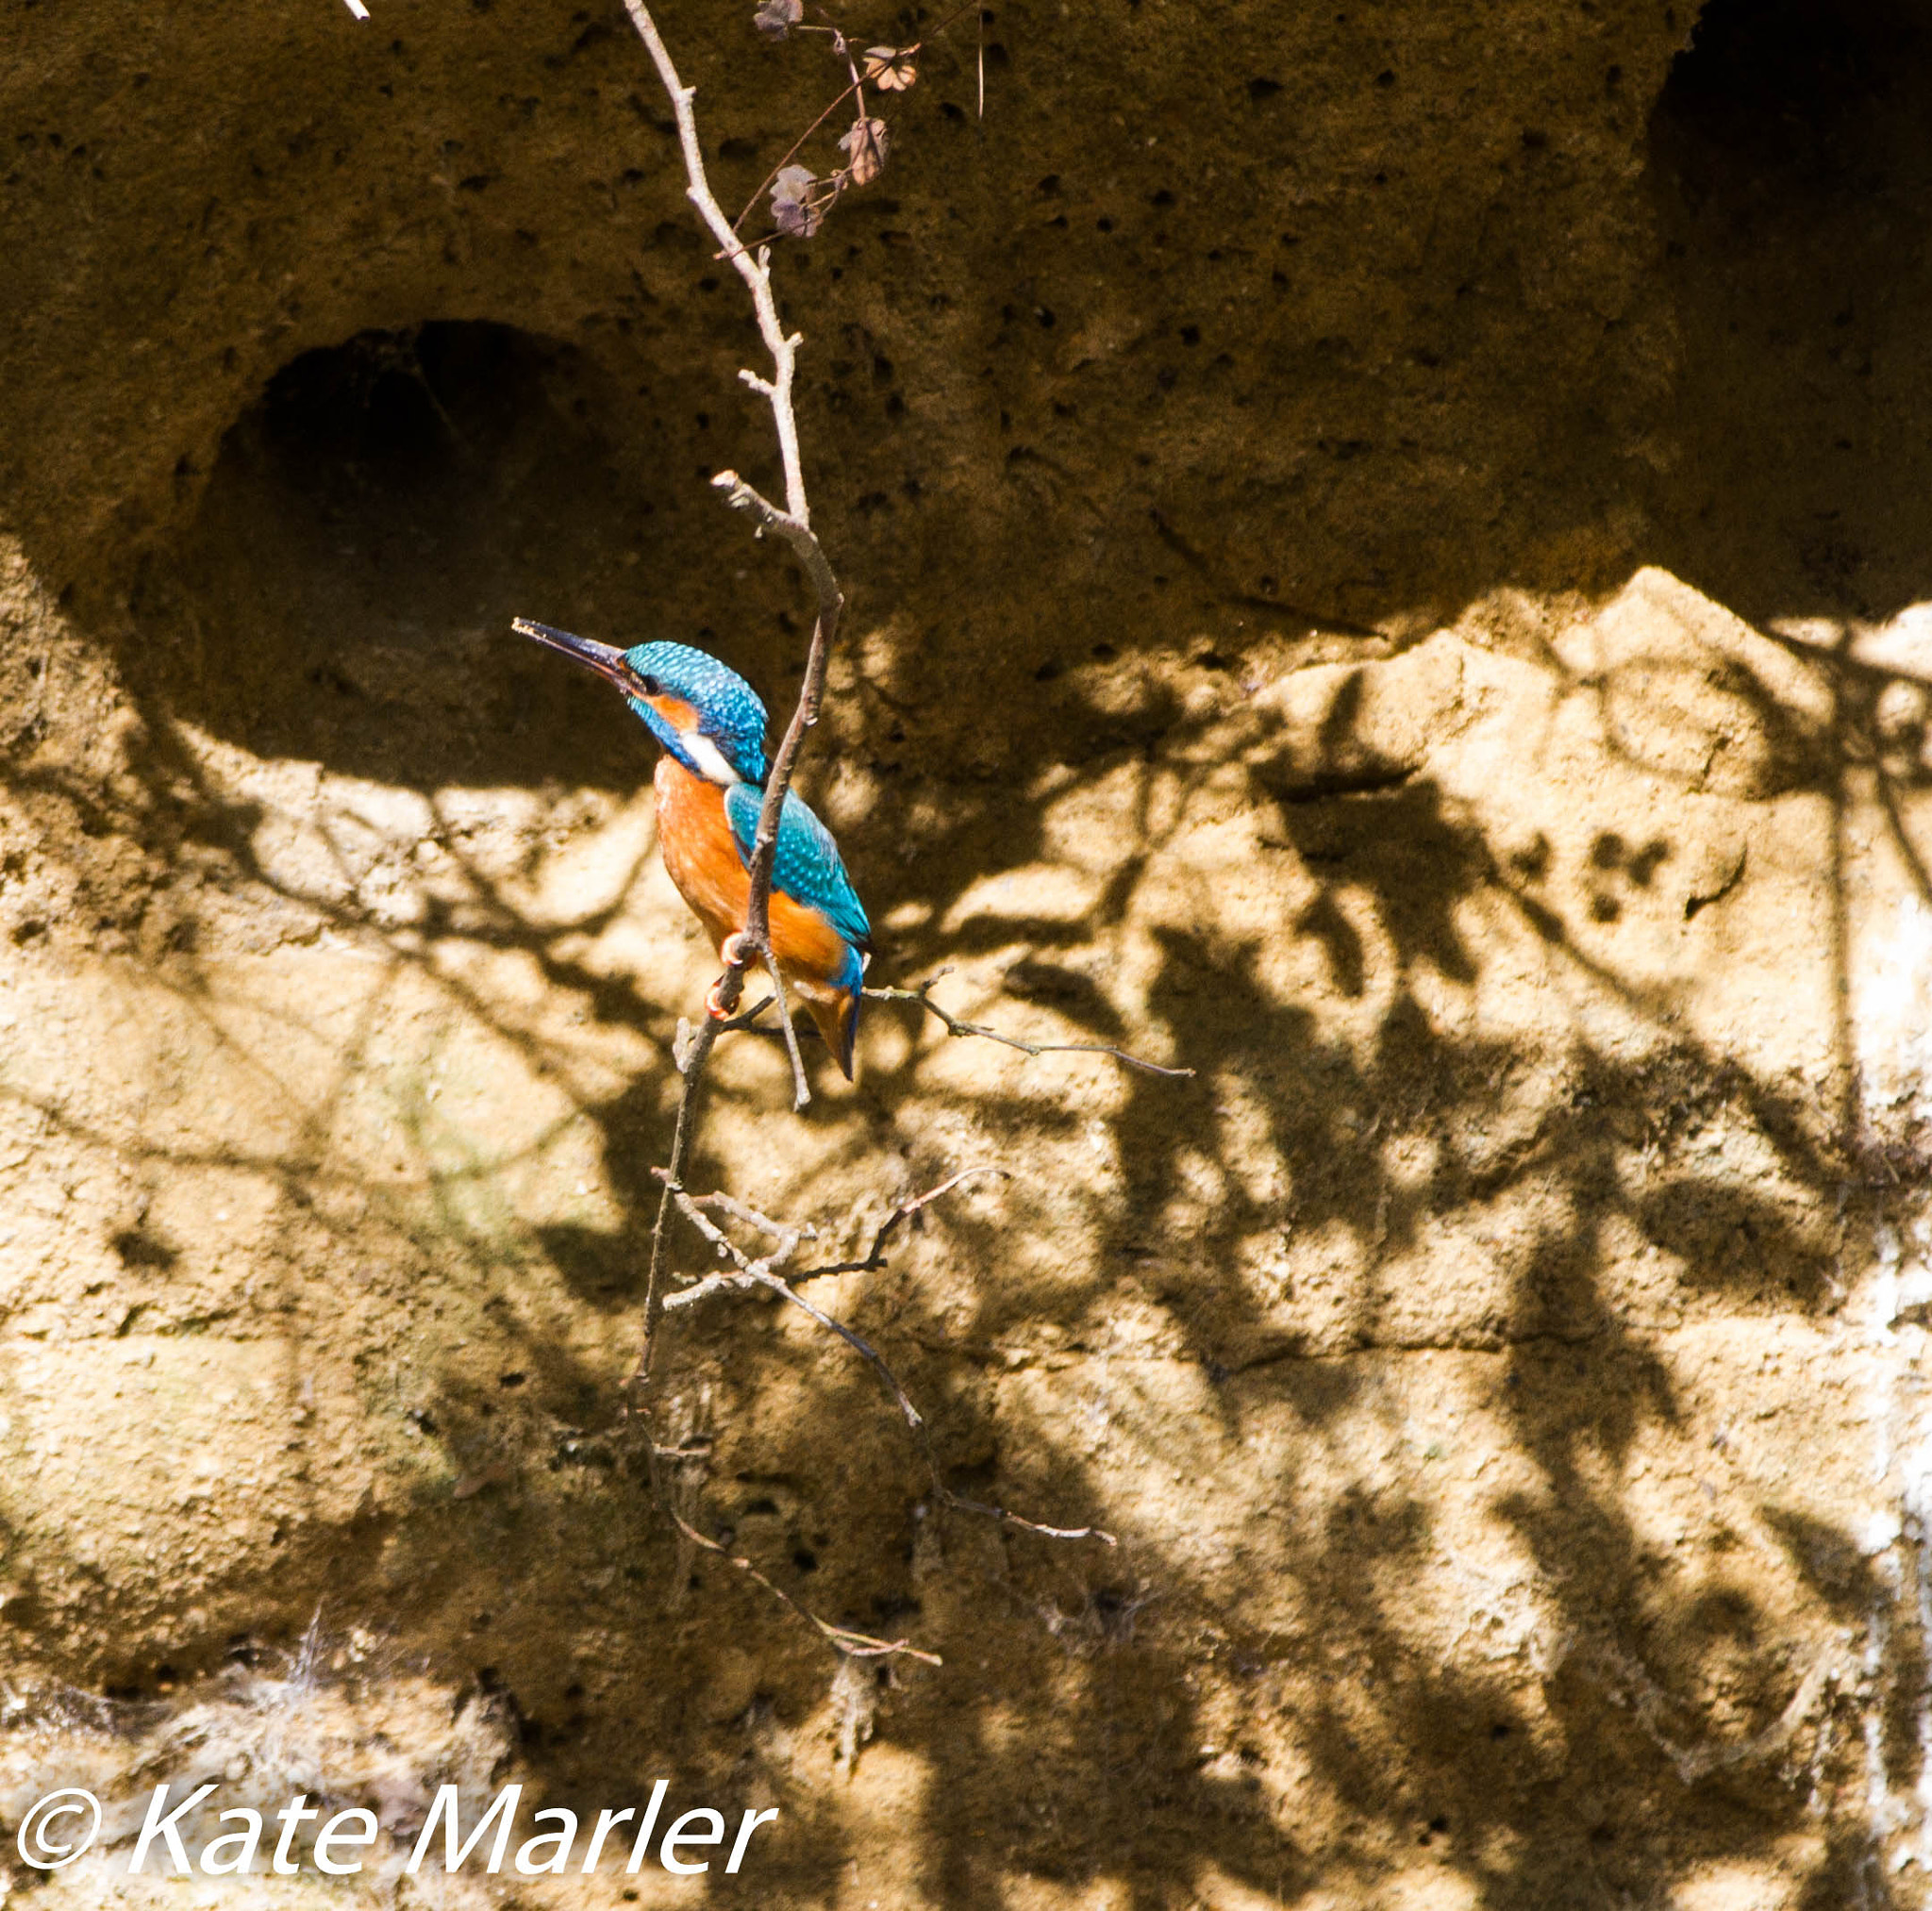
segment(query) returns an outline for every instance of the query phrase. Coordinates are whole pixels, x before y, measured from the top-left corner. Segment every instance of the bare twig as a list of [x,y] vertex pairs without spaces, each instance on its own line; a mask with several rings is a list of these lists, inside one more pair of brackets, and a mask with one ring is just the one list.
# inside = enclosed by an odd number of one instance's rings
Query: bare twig
[[650,55],[674,110],[688,177],[687,194],[747,286],[753,301],[760,334],[773,358],[775,376],[769,387],[759,385],[771,396],[786,480],[789,511],[803,523],[809,521],[800,467],[795,422],[791,412],[790,394],[796,340],[785,333],[772,289],[768,263],[762,256],[756,259],[740,246],[709,186],[692,108],[695,90],[683,84],[643,0],[625,0],[627,11]]
[[937,1493],[945,1507],[985,1518],[998,1524],[1014,1527],[1049,1538],[1074,1541],[1091,1538],[1108,1547],[1115,1547],[1119,1542],[1113,1534],[1096,1526],[1071,1528],[1057,1527],[1035,1521],[994,1504],[978,1502],[958,1494],[936,1481]]
[[854,78],[793,143],[770,171],[755,191],[733,224],[734,233],[751,214],[758,202],[810,138],[858,89],[858,82]]
[[[796,1227],[774,1221],[723,1193],[693,1197],[662,1170],[653,1171],[665,1188],[666,1198],[674,1202],[722,1256],[733,1259],[739,1270],[737,1273],[714,1274],[691,1287],[671,1291],[662,1298],[659,1313],[683,1309],[726,1288],[741,1288],[786,1263],[805,1239],[816,1239],[816,1229],[809,1226]],[[778,1243],[769,1255],[750,1262],[728,1238],[700,1211],[713,1206],[770,1235]]]
[[[721,1286],[760,1276],[776,1280],[768,1271],[788,1259],[804,1239],[815,1238],[815,1230],[776,1221],[723,1192],[694,1198],[659,1171],[666,1195],[707,1238],[739,1268],[735,1275],[715,1275],[668,1298],[667,1305],[691,1302]],[[808,1625],[840,1654],[849,1657],[909,1656],[937,1667],[943,1663],[938,1655],[915,1647],[908,1639],[888,1640],[824,1621],[749,1560],[700,1531],[684,1517],[666,1489],[659,1465],[664,1460],[682,1461],[693,1456],[686,1447],[665,1447],[653,1438],[647,1448],[652,1490],[657,1503],[688,1543],[719,1556],[764,1588]],[[771,1254],[754,1263],[703,1212],[712,1207],[765,1233],[776,1243]]]
[[[865,999],[881,1002],[914,1001],[944,1024],[952,1037],[985,1039],[1033,1056],[1054,1053],[1088,1053],[1109,1055],[1129,1067],[1171,1078],[1189,1078],[1197,1074],[1193,1068],[1174,1068],[1152,1062],[1109,1044],[1033,1042],[955,1016],[928,998],[927,992],[948,970],[941,970],[940,974],[909,990],[887,987],[863,989]],[[760,1024],[762,1012],[773,1005],[773,998],[765,997],[755,1008],[739,1014],[722,1025],[724,1030],[779,1037],[783,1031]],[[816,1029],[806,1032],[816,1037]]]
[[[694,1133],[698,1100],[705,1066],[724,1023],[708,1018],[687,1042],[680,1041],[677,1064],[684,1085],[678,1106],[670,1162],[652,1231],[646,1285],[645,1321],[642,1342],[630,1385],[635,1395],[649,1382],[655,1347],[664,1306],[663,1277],[673,1204],[672,1193],[687,1165]],[[680,1037],[686,1034],[686,1024],[680,1022]]]
[[773,1265],[780,1264],[800,1241],[817,1239],[817,1229],[810,1224],[793,1225],[774,1221],[747,1205],[720,1191],[708,1195],[692,1198],[699,1207],[714,1208],[761,1231],[781,1243],[790,1243],[783,1253],[773,1256]]
[[883,1250],[888,1239],[897,1227],[921,1210],[973,1177],[988,1173],[1010,1180],[1009,1171],[984,1164],[964,1170],[924,1193],[899,1204],[875,1231],[871,1248],[862,1259],[846,1261],[803,1270],[787,1277],[793,1286],[807,1281],[855,1272],[872,1272],[886,1267]]
[[[876,1271],[887,1265],[883,1250],[888,1239],[899,1225],[936,1200],[974,1176],[989,1173],[1010,1179],[1008,1170],[980,1165],[963,1171],[931,1189],[898,1205],[875,1231],[870,1250],[862,1259],[828,1264],[786,1274],[787,1283],[795,1287],[810,1280],[856,1272]],[[799,1230],[773,1221],[721,1193],[691,1198],[698,1207],[717,1207],[765,1232],[781,1244],[778,1250],[756,1264],[773,1270],[782,1267],[802,1240],[816,1238],[816,1229],[807,1226]],[[749,1284],[737,1274],[713,1274],[691,1287],[673,1291],[665,1299],[665,1311],[678,1310],[694,1305],[717,1292],[728,1289],[745,1290]]]
[[1033,1042],[958,1018],[930,999],[930,990],[947,971],[909,989],[891,988],[868,988],[862,992],[868,1000],[914,1003],[941,1022],[951,1038],[982,1038],[1035,1056],[1049,1053],[1088,1053],[1110,1055],[1126,1066],[1166,1077],[1192,1077],[1196,1072],[1191,1068],[1172,1068],[1136,1056],[1112,1044]]
[[778,1011],[785,1045],[792,1074],[794,1096],[793,1112],[801,1111],[810,1099],[809,1091],[790,1005],[775,960],[768,951],[765,957],[765,965],[774,984],[774,1000]]
[[[738,1276],[723,1275],[710,1277],[723,1285],[742,1286],[782,1265],[812,1230],[788,1227],[758,1218],[751,1222],[775,1237],[779,1244],[768,1255],[753,1261],[701,1210],[713,1205],[750,1221],[751,1214],[722,1194],[693,1197],[688,1190],[670,1182],[664,1171],[654,1171],[700,1234],[712,1244],[721,1257],[730,1258],[740,1271]],[[685,1304],[685,1289],[666,1297],[666,1308]]]
[[[817,722],[830,649],[844,603],[841,589],[806,514],[802,478],[796,476],[796,439],[791,395],[793,340],[781,341],[785,354],[778,378],[768,383],[746,372],[740,375],[768,397],[780,425],[781,451],[789,441],[787,474],[788,495],[794,498],[793,509],[782,512],[733,472],[721,473],[713,480],[732,507],[751,511],[762,530],[771,529],[788,540],[813,583],[819,604],[798,702],[771,766],[749,864],[751,887],[741,955],[770,956],[769,903],[780,816],[806,731]],[[743,970],[727,970],[719,997],[726,1015],[737,1007]],[[757,268],[770,301],[768,252],[761,248]],[[795,1073],[798,1107],[809,1100],[801,1071]],[[641,1],[625,0],[635,9]]]
[[[873,1365],[895,1400],[909,1427],[924,1429],[924,1421],[888,1365],[862,1337],[797,1294],[774,1269],[797,1243],[799,1233],[788,1229],[778,1250],[754,1261],[702,1212],[700,1200],[716,1201],[716,1197],[694,1198],[683,1188],[670,1188],[675,1202],[701,1234],[737,1265],[737,1275],[716,1275],[704,1285],[712,1292],[725,1287],[762,1288],[778,1294],[849,1344]],[[668,1296],[667,1305],[683,1302],[683,1294]]]
[[[1112,1534],[1094,1526],[1070,1528],[1050,1526],[955,1492],[943,1480],[928,1424],[888,1362],[862,1335],[807,1301],[775,1269],[802,1239],[804,1231],[757,1217],[753,1224],[779,1238],[779,1245],[771,1255],[753,1260],[701,1210],[708,1205],[721,1205],[730,1212],[737,1205],[718,1196],[694,1197],[658,1170],[671,1198],[703,1236],[734,1263],[735,1272],[715,1274],[667,1298],[666,1308],[688,1306],[720,1291],[763,1289],[778,1296],[851,1346],[874,1370],[918,1440],[936,1501],[945,1507],[1059,1540],[1095,1539],[1110,1547],[1118,1543]],[[874,1257],[893,1225],[980,1170],[970,1170],[903,1206],[883,1224],[874,1239]],[[793,1277],[799,1280],[839,1270],[822,1269]],[[853,1271],[877,1262],[854,1264]]]
[[743,1010],[719,1023],[720,1033],[735,1032],[756,1027],[765,1009],[774,1005],[774,996],[765,996],[749,1009]]
[[658,1479],[658,1459],[683,1457],[678,1449],[653,1447],[649,1454],[655,1495],[673,1523],[688,1543],[724,1559],[766,1590],[820,1635],[837,1653],[849,1657],[907,1656],[938,1668],[944,1663],[939,1655],[918,1648],[906,1639],[889,1640],[826,1622],[760,1570],[748,1557],[733,1553],[720,1541],[702,1533],[674,1508]]

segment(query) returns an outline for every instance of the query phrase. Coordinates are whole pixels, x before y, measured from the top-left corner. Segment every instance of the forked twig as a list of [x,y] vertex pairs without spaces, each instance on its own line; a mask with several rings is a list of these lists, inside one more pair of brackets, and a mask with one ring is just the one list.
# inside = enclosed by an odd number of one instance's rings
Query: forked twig
[[849,1657],[907,1656],[937,1668],[944,1664],[940,1655],[913,1646],[908,1639],[888,1640],[824,1620],[766,1574],[754,1562],[696,1529],[673,1505],[657,1474],[660,1457],[678,1457],[677,1450],[654,1446],[650,1450],[650,1464],[655,1494],[659,1504],[679,1533],[693,1545],[726,1561],[777,1599],[839,1653]]
[[785,988],[774,957],[767,948],[764,963],[773,984],[773,1000],[777,1008],[786,1050],[794,1083],[794,1112],[803,1107],[810,1099],[796,1031]]
[[1035,1056],[1050,1053],[1088,1053],[1110,1055],[1128,1067],[1170,1078],[1193,1077],[1195,1069],[1171,1067],[1146,1060],[1111,1044],[1088,1043],[1033,1042],[958,1018],[930,999],[930,991],[948,971],[942,969],[938,974],[910,989],[892,988],[867,988],[863,992],[867,999],[884,1002],[912,1002],[941,1022],[950,1037],[985,1039]]
[[807,1281],[855,1272],[872,1272],[886,1267],[883,1250],[889,1238],[902,1223],[974,1175],[990,1174],[1010,1180],[1010,1171],[984,1164],[963,1170],[924,1193],[899,1204],[874,1232],[871,1248],[862,1259],[846,1261],[803,1270],[787,1277],[794,1287]]
[[[753,1260],[702,1211],[705,1205],[724,1205],[718,1196],[694,1197],[660,1171],[655,1171],[682,1213],[715,1248],[733,1262],[736,1272],[716,1274],[666,1299],[667,1308],[692,1304],[721,1290],[762,1288],[778,1296],[851,1346],[874,1370],[919,1443],[936,1500],[943,1506],[1050,1537],[1068,1540],[1095,1539],[1110,1547],[1118,1543],[1112,1534],[1094,1526],[1069,1528],[1049,1526],[993,1504],[961,1496],[944,1483],[928,1423],[890,1365],[872,1344],[848,1325],[810,1304],[775,1270],[803,1238],[803,1231],[758,1219],[753,1223],[779,1238],[779,1247],[768,1255]],[[892,1225],[966,1178],[963,1173],[908,1205],[888,1220],[875,1238],[874,1255]],[[800,1279],[836,1271],[824,1268],[796,1277]]]
[[[1033,1056],[1054,1053],[1095,1054],[1108,1055],[1128,1067],[1174,1079],[1195,1076],[1195,1069],[1157,1064],[1110,1044],[1034,1042],[959,1018],[929,999],[928,992],[950,969],[942,969],[937,975],[908,990],[889,987],[865,988],[861,992],[866,999],[881,1002],[914,1001],[945,1025],[951,1037],[985,1039]],[[727,1032],[747,1031],[771,1037],[782,1032],[760,1024],[762,1011],[773,1005],[774,998],[766,996],[754,1008],[735,1016],[722,1026]]]

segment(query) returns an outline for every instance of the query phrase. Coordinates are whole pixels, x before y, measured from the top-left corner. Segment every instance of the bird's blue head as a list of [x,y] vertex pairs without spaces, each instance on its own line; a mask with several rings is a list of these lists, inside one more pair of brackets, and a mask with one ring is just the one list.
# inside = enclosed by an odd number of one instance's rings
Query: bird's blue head
[[767,768],[764,746],[768,712],[745,679],[702,650],[670,640],[646,643],[624,650],[525,619],[516,619],[514,629],[568,656],[613,684],[660,743],[691,772],[718,785],[764,783]]

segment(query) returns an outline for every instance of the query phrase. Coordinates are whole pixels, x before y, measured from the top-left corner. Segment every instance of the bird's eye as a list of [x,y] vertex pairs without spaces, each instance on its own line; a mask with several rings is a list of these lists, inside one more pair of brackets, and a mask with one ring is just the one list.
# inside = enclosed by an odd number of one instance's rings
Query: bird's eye
[[658,680],[652,676],[646,675],[641,678],[641,687],[643,693],[647,696],[655,696],[659,693],[661,687]]

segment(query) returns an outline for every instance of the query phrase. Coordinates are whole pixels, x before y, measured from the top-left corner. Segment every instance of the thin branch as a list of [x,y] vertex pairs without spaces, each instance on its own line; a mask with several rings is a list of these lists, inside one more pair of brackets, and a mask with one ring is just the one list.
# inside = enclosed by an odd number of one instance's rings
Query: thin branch
[[889,1640],[824,1621],[758,1569],[748,1557],[732,1553],[725,1545],[697,1530],[673,1507],[658,1480],[658,1458],[680,1456],[677,1449],[660,1449],[654,1444],[650,1450],[650,1468],[656,1498],[679,1533],[692,1545],[722,1558],[764,1588],[813,1629],[841,1654],[852,1657],[907,1656],[938,1668],[944,1664],[940,1655],[919,1649],[904,1638]]
[[773,1256],[773,1265],[778,1265],[793,1252],[798,1242],[817,1239],[817,1229],[810,1224],[795,1225],[776,1221],[731,1196],[720,1191],[708,1195],[691,1197],[698,1206],[708,1208],[715,1208],[759,1230],[781,1243],[791,1243],[783,1252]]
[[778,1011],[785,1045],[791,1069],[794,1093],[793,1112],[801,1111],[810,1102],[810,1093],[786,990],[775,960],[768,950],[764,963],[773,982],[774,1002]]
[[[759,1221],[752,1223],[778,1236],[779,1245],[769,1255],[755,1261],[748,1258],[733,1240],[701,1211],[707,1206],[722,1206],[729,1213],[737,1205],[722,1194],[695,1197],[681,1186],[672,1183],[664,1171],[654,1171],[700,1234],[714,1246],[721,1257],[729,1257],[744,1276],[763,1273],[783,1263],[804,1237],[805,1231]],[[675,1294],[667,1298],[667,1307],[681,1299]]]
[[[950,971],[950,966],[910,990],[883,987],[863,989],[864,999],[882,1002],[915,1001],[944,1024],[952,1037],[985,1039],[1033,1056],[1054,1053],[1087,1053],[1109,1055],[1127,1066],[1170,1078],[1191,1078],[1198,1072],[1193,1068],[1176,1068],[1151,1062],[1110,1044],[1034,1042],[958,1018],[930,1000],[926,992]],[[761,1013],[774,1003],[768,995],[752,1009],[736,1015],[721,1027],[728,1032],[748,1032],[774,1039],[783,1031],[760,1024]],[[807,1033],[815,1037],[818,1031],[808,1028]]]
[[[701,1234],[734,1263],[736,1272],[716,1274],[668,1298],[666,1307],[681,1307],[721,1291],[760,1288],[773,1292],[851,1346],[876,1372],[919,1442],[935,1499],[943,1506],[1056,1539],[1094,1539],[1110,1547],[1118,1544],[1114,1535],[1095,1526],[1070,1528],[1050,1526],[955,1492],[943,1479],[928,1424],[888,1362],[863,1336],[806,1300],[774,1268],[782,1253],[789,1253],[803,1233],[758,1219],[754,1224],[782,1237],[779,1251],[754,1261],[701,1211],[704,1205],[721,1205],[717,1196],[694,1197],[659,1172],[667,1192]],[[879,1240],[899,1221],[979,1170],[970,1170],[905,1206],[880,1228]]]
[[1004,1179],[1011,1179],[1010,1172],[989,1164],[967,1168],[928,1191],[898,1205],[875,1231],[871,1247],[864,1258],[841,1262],[803,1270],[787,1277],[795,1286],[810,1280],[858,1272],[874,1272],[887,1266],[883,1252],[886,1242],[898,1226],[935,1201],[975,1175],[992,1174]]
[[[824,684],[829,649],[843,602],[833,580],[829,599],[822,591],[799,701],[772,765],[749,862],[750,887],[745,938],[761,958],[770,956],[769,906],[779,823],[784,801],[807,729],[816,723]],[[726,1014],[736,1008],[743,971],[727,972],[719,997]],[[831,579],[829,566],[824,567],[824,578]]]
[[711,1277],[721,1286],[766,1288],[801,1309],[823,1327],[841,1338],[872,1365],[892,1395],[909,1427],[923,1431],[924,1421],[884,1358],[861,1336],[808,1302],[773,1270],[776,1255],[753,1261],[701,1211],[697,1202],[682,1187],[671,1189],[676,1205],[705,1238],[735,1262],[739,1274]]
[[958,1494],[936,1482],[939,1497],[947,1508],[985,1518],[998,1524],[1015,1527],[1049,1538],[1074,1541],[1091,1538],[1111,1548],[1118,1545],[1117,1537],[1108,1530],[1093,1526],[1071,1528],[1055,1527],[1024,1518],[998,1505],[978,1502]]
[[753,193],[733,225],[734,233],[750,215],[759,199],[776,179],[778,174],[845,100],[851,97],[859,83],[855,79],[844,88],[774,166]]
[[1113,1044],[1033,1042],[958,1018],[931,1000],[929,992],[946,972],[941,972],[911,989],[890,988],[868,988],[862,992],[868,1000],[914,1003],[941,1022],[950,1037],[985,1039],[1034,1056],[1050,1053],[1087,1053],[1109,1055],[1127,1066],[1169,1078],[1193,1077],[1195,1069],[1168,1067],[1132,1055]]
[[[704,1236],[739,1266],[738,1276],[714,1276],[667,1299],[674,1306],[749,1275],[777,1281],[768,1271],[791,1256],[804,1238],[815,1238],[815,1230],[777,1222],[724,1193],[694,1198],[660,1171],[667,1204],[673,1201]],[[826,1622],[764,1573],[754,1562],[696,1529],[678,1510],[664,1487],[659,1461],[688,1457],[681,1448],[663,1448],[653,1438],[648,1445],[649,1468],[654,1498],[679,1533],[691,1544],[724,1559],[766,1590],[808,1624],[838,1653],[850,1657],[908,1656],[936,1667],[942,1665],[941,1657],[912,1645],[908,1639],[889,1640]],[[752,1263],[702,1210],[712,1206],[770,1235],[777,1242],[771,1255]],[[651,1342],[647,1338],[644,1356],[647,1362]]]
[[649,1382],[658,1333],[665,1304],[663,1279],[673,1203],[673,1189],[679,1184],[688,1162],[695,1129],[696,1112],[705,1065],[724,1023],[708,1018],[693,1034],[681,1019],[675,1056],[684,1087],[679,1102],[670,1162],[652,1231],[646,1286],[645,1322],[641,1347],[630,1385],[634,1396]]
[[755,258],[741,247],[709,186],[692,108],[695,89],[684,86],[643,0],[625,0],[626,10],[650,55],[674,110],[688,176],[687,194],[747,286],[753,301],[760,334],[773,359],[775,375],[772,394],[791,514],[802,522],[809,523],[800,467],[795,424],[791,413],[790,393],[796,341],[785,333],[772,290],[768,264],[763,257]]
[[[770,969],[792,1069],[797,1109],[810,1099],[790,1009],[771,942],[770,906],[779,824],[806,732],[818,721],[829,657],[843,606],[843,593],[810,523],[792,396],[799,335],[786,332],[773,291],[769,246],[751,252],[740,244],[709,186],[693,111],[694,89],[683,85],[644,0],[624,0],[672,105],[688,178],[687,195],[747,289],[773,370],[769,377],[741,369],[740,378],[770,405],[784,482],[785,507],[773,504],[734,472],[720,472],[712,481],[730,507],[753,515],[759,537],[769,532],[784,540],[807,574],[818,601],[798,702],[770,766],[750,856],[747,914],[715,992],[717,1012],[693,1032],[683,1022],[673,1053],[682,1084],[669,1166],[656,1172],[663,1186],[650,1243],[643,1340],[629,1391],[641,1409],[664,1312],[727,1287],[767,1287],[849,1344],[874,1368],[920,1440],[936,1498],[943,1504],[1055,1537],[1114,1539],[1097,1529],[1053,1529],[952,1493],[941,1478],[927,1426],[890,1367],[862,1337],[804,1300],[777,1271],[808,1236],[721,1198],[692,1198],[682,1184],[693,1143],[705,1072],[721,1030],[736,1021],[747,973],[755,962]],[[746,1560],[693,1528],[664,1493],[655,1438],[649,1448],[653,1495],[686,1541],[729,1561],[803,1619],[839,1653],[852,1656],[908,1655],[938,1666],[938,1655],[826,1623]],[[735,1265],[733,1274],[716,1274],[673,1295],[665,1291],[672,1213],[680,1213]],[[776,1245],[759,1260],[749,1259],[705,1213],[705,1205],[715,1205],[768,1234]],[[876,1266],[891,1230],[925,1204],[923,1200],[890,1217],[875,1238],[869,1261]],[[853,90],[864,107],[857,69],[852,67]],[[946,1013],[915,997],[949,1023]]]
[[767,995],[751,1007],[719,1022],[720,1033],[726,1033],[756,1028],[765,1009],[774,1005],[774,998]]
[[[791,510],[781,511],[732,471],[721,472],[713,480],[731,507],[751,512],[758,521],[760,531],[771,530],[786,540],[805,569],[818,596],[818,608],[797,706],[771,765],[748,867],[750,886],[744,943],[752,955],[770,956],[769,903],[780,817],[806,731],[817,722],[830,649],[843,607],[843,595],[804,509],[803,479],[794,479],[795,464],[787,466],[788,492],[794,500]],[[791,425],[791,347],[795,341],[787,341],[779,378],[771,385],[744,372],[740,375],[767,395],[780,423],[781,446],[791,427],[791,458],[796,459],[795,425]],[[736,1008],[743,971],[727,972],[719,995],[726,1014]],[[769,296],[769,252],[761,247],[757,267]],[[808,1100],[800,1072],[799,1106]],[[634,8],[641,0],[625,0]]]
[[[871,1247],[863,1259],[823,1265],[785,1275],[788,1285],[795,1287],[811,1280],[856,1272],[877,1271],[888,1265],[883,1250],[891,1234],[906,1221],[970,1178],[986,1173],[1010,1180],[1009,1171],[984,1165],[965,1169],[938,1186],[899,1205],[875,1230]],[[801,1241],[817,1238],[814,1227],[797,1228],[774,1221],[723,1193],[690,1197],[695,1206],[719,1208],[771,1236],[781,1246],[756,1265],[774,1270],[783,1266]],[[737,1273],[717,1273],[666,1295],[664,1311],[682,1310],[727,1289],[745,1291],[750,1285]],[[714,1230],[704,1230],[716,1247],[724,1238]]]
[[[768,530],[785,539],[801,560],[822,602],[840,596],[836,578],[808,521],[774,506],[735,472],[727,470],[717,474],[710,482],[726,493],[724,501],[732,508],[745,510],[758,520],[758,535]],[[742,369],[740,379],[769,398],[771,386]]]

